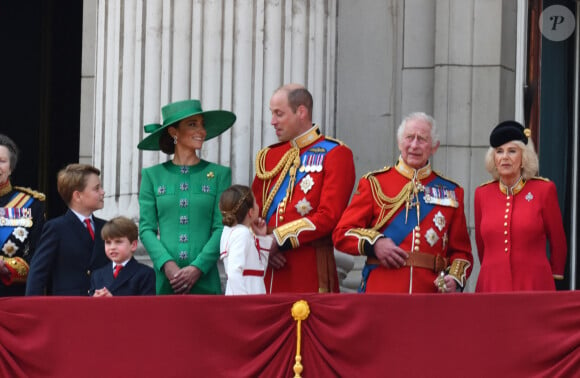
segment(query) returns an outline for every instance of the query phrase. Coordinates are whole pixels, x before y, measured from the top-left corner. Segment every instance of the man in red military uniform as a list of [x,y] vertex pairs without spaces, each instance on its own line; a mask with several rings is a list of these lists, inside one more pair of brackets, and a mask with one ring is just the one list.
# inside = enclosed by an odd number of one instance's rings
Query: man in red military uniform
[[288,84],[276,90],[270,101],[271,121],[280,142],[259,151],[256,158],[256,176],[252,185],[252,190],[272,238],[273,246],[270,251],[269,264],[265,278],[267,293],[286,292],[338,292],[339,288],[331,234],[348,202],[355,180],[355,169],[351,150],[341,142],[324,136],[320,131],[320,126],[312,124],[312,96],[306,88],[297,84]]
[[333,233],[333,240],[337,249],[353,255],[367,255],[359,292],[452,292],[465,285],[473,261],[464,211],[464,192],[460,186],[433,171],[428,159],[437,150],[439,143],[434,119],[423,113],[413,113],[404,119],[399,127],[397,135],[399,149],[401,154],[395,166],[366,174],[359,182],[357,190]]

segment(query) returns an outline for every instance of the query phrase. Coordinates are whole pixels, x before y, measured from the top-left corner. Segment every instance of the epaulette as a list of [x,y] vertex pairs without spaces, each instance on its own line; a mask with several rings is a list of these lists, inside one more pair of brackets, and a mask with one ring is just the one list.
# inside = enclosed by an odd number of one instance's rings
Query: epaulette
[[363,174],[363,178],[368,179],[369,176],[374,175],[381,173],[383,173],[388,171],[393,167],[389,166],[386,166],[382,168],[382,169],[369,172],[364,175]]
[[497,180],[493,179],[495,180],[490,180],[479,185],[479,187],[480,187],[490,184],[497,182]]
[[28,188],[16,186],[13,188],[15,189],[30,195],[36,199],[37,199],[41,201],[45,201],[45,194],[31,189],[32,188]]
[[339,145],[344,145],[346,144],[342,141],[338,139],[332,137],[326,136],[325,135],[325,139],[336,143]]
[[539,176],[536,176],[529,178],[532,179],[540,180],[548,182],[550,181],[550,179],[543,177]]
[[433,170],[433,174],[434,173],[438,176],[454,184],[459,187],[461,187],[461,185],[457,182],[456,181],[449,178],[441,174],[440,172]]

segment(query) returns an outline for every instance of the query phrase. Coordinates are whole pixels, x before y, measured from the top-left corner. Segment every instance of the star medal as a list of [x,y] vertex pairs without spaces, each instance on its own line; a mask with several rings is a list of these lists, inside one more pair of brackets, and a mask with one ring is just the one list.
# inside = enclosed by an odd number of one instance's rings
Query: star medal
[[439,210],[435,216],[434,215],[433,221],[435,225],[439,230],[440,231],[442,231],[445,226],[446,222],[444,215],[443,215]]
[[300,187],[304,194],[307,194],[312,188],[314,184],[314,181],[310,175],[308,174],[307,176],[302,179],[300,183]]
[[312,210],[312,206],[306,198],[302,198],[295,206],[295,207],[297,211],[301,216],[305,216],[307,214]]

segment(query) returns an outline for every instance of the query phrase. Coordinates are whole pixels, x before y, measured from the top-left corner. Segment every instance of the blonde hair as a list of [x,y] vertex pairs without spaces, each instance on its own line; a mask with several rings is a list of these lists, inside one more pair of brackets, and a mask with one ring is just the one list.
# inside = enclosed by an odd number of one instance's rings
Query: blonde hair
[[249,187],[241,185],[233,185],[224,191],[220,197],[219,206],[222,216],[222,223],[227,226],[232,226],[236,224],[242,224],[250,209],[252,209],[254,204],[254,197]]
[[[516,140],[511,141],[519,147],[522,152],[522,163],[521,174],[523,179],[527,180],[537,175],[539,170],[539,164],[538,157],[535,151],[531,138],[528,138],[528,143],[524,144],[522,141]],[[485,157],[485,165],[486,169],[492,176],[495,180],[499,180],[499,174],[495,165],[494,155],[497,148],[489,147]]]
[[87,182],[87,177],[92,174],[99,176],[100,174],[100,170],[90,165],[84,164],[70,164],[58,172],[57,179],[57,189],[61,197],[68,206],[71,202],[73,194],[76,191],[82,192],[86,188]]

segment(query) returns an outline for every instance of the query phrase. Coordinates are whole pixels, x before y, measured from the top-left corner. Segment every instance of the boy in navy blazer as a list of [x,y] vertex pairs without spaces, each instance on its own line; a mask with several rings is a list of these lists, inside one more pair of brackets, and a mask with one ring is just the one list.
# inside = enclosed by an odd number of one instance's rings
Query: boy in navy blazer
[[90,277],[92,272],[108,263],[108,259],[105,254],[103,241],[100,236],[105,221],[94,216],[93,212],[102,208],[104,204],[104,191],[101,185],[100,177],[100,170],[90,165],[82,164],[70,164],[59,172],[57,178],[57,187],[60,195],[69,208],[65,214],[46,222],[44,226],[31,263],[26,288],[26,295],[47,295],[88,296],[90,286]]
[[107,221],[102,229],[101,234],[105,244],[105,251],[112,264],[108,264],[94,272],[91,278],[91,293],[94,297],[113,296],[150,295],[155,295],[155,271],[150,267],[137,261],[133,256],[138,244],[138,229],[135,223],[126,217],[120,216]]

